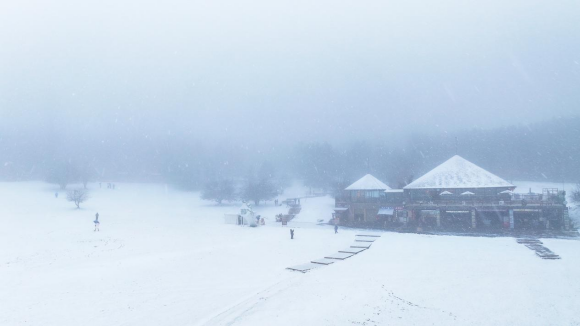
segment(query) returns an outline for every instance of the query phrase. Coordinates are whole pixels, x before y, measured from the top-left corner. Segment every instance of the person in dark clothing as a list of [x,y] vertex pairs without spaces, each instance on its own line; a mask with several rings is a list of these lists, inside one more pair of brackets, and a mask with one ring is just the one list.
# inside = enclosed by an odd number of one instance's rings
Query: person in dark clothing
[[100,231],[99,226],[100,228],[100,223],[98,219],[99,217],[99,213],[97,212],[95,216],[97,218],[94,220],[95,230],[94,228],[95,233],[96,231]]
[[336,235],[338,232],[338,225],[335,224],[334,229]]
[[294,238],[294,229],[290,229],[291,240],[292,239]]

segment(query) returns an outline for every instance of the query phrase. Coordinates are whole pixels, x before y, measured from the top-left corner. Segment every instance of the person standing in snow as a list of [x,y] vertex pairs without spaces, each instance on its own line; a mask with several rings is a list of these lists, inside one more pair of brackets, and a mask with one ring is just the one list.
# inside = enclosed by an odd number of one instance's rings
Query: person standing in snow
[[339,233],[338,232],[338,226],[336,223],[334,227],[335,234]]
[[58,194],[59,196],[58,192],[55,192],[55,198],[58,198]]
[[100,224],[100,223],[98,219],[99,217],[99,213],[97,212],[95,216],[97,218],[94,221],[95,227],[94,232],[99,231],[101,230],[99,228]]
[[294,238],[294,229],[290,229],[291,240],[292,239]]

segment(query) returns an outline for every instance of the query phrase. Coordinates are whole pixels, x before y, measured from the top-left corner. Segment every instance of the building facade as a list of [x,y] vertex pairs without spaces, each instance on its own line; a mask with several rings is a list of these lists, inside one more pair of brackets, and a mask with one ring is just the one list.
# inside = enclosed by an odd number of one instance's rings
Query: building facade
[[435,229],[464,231],[473,230],[489,231],[506,230],[567,230],[570,226],[564,192],[557,189],[544,189],[541,194],[530,193],[526,194],[513,193],[516,187],[503,179],[456,155],[408,185],[402,189],[391,189],[378,180],[386,189],[377,194],[380,189],[354,189],[366,184],[360,180],[345,189],[344,193],[336,198],[336,212],[341,218],[341,224],[374,227],[406,227],[412,229]]

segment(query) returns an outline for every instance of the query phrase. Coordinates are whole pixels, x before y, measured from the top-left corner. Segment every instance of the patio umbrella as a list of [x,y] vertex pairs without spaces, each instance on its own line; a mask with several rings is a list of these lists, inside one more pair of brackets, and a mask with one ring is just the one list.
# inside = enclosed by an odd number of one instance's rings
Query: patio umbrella
[[452,195],[454,194],[448,191],[444,191],[439,194],[441,195]]
[[475,193],[468,191],[461,193],[462,196],[468,196],[475,195]]

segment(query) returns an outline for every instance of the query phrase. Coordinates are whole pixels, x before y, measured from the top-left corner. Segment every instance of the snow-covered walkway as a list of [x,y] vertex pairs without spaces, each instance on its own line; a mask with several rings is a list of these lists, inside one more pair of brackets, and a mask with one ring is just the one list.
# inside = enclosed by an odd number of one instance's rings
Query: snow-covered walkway
[[287,268],[287,269],[304,273],[314,269],[321,268],[320,264],[326,266],[331,264],[335,261],[342,260],[349,258],[366,250],[370,248],[371,244],[381,235],[356,235],[355,242],[350,247],[340,250],[336,253],[330,254],[321,259],[313,260],[308,263],[292,266]]

